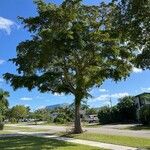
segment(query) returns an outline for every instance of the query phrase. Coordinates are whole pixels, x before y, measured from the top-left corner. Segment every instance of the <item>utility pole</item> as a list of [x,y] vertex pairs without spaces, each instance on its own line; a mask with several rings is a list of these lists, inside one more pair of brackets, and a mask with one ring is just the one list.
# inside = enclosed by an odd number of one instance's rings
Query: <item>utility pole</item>
[[109,98],[111,109],[112,107],[112,100],[110,95],[110,100]]

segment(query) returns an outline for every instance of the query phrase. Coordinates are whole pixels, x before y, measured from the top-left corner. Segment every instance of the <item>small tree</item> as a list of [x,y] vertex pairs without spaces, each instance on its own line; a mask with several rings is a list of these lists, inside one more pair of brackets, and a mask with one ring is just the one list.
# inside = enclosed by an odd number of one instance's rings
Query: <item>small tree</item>
[[8,92],[1,89],[0,90],[0,122],[4,121],[6,114],[6,113],[8,109],[9,103],[8,104],[8,99],[7,98],[9,97],[9,93]]
[[33,117],[34,115],[34,119],[41,121],[46,121],[50,119],[50,113],[45,109],[39,109],[35,110]]
[[40,0],[36,0],[38,16],[27,18],[20,18],[25,26],[33,35],[31,39],[20,43],[17,47],[17,57],[11,60],[17,67],[18,75],[7,73],[3,77],[10,82],[14,89],[26,87],[30,90],[36,87],[42,92],[73,94],[75,98],[75,126],[74,133],[81,133],[82,131],[80,119],[80,107],[82,99],[86,99],[90,96],[89,92],[92,87],[99,86],[107,79],[111,79],[118,81],[127,77],[132,70],[133,65],[133,61],[136,55],[135,54],[136,49],[130,49],[130,47],[126,47],[126,43],[120,39],[120,31],[115,29],[114,25],[112,22],[116,16],[114,15],[115,9],[114,5],[111,3],[107,5],[103,3],[99,6],[94,6],[84,5],[81,0],[66,0],[61,4],[59,6],[51,3],[47,4]]
[[88,108],[86,111],[86,115],[91,115],[99,113],[98,112],[96,108]]
[[13,118],[17,120],[18,123],[19,121],[19,119],[23,119],[27,117],[27,108],[25,106],[21,105],[17,105],[13,107],[12,108],[10,112],[11,114],[10,113],[11,117],[12,118]]

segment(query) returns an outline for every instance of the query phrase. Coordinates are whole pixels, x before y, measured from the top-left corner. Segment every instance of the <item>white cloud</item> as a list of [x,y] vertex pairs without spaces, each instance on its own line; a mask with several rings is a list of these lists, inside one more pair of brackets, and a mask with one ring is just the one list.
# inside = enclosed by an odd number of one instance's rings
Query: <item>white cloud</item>
[[109,92],[105,89],[99,89],[100,92]]
[[150,92],[150,87],[146,88],[142,88],[140,89],[144,92]]
[[136,73],[140,73],[144,70],[134,67],[133,67],[133,72]]
[[15,22],[12,21],[8,19],[1,17],[0,18],[0,30],[3,30],[8,34],[12,33],[11,32],[12,27],[16,25]]
[[97,101],[103,101],[110,100],[110,98],[114,98],[117,99],[127,96],[129,96],[129,93],[125,92],[123,93],[118,93],[110,94],[112,95],[106,94],[100,95],[100,96],[90,100],[90,102]]
[[30,101],[34,99],[30,97],[23,97],[21,98],[20,99],[20,100],[25,101]]
[[64,96],[64,94],[56,93],[54,93],[54,96]]
[[92,100],[97,101],[103,101],[108,100],[109,97],[110,99],[110,95],[106,94],[104,95],[100,95],[100,96],[93,99],[91,100],[94,101]]
[[0,65],[4,63],[6,61],[1,59],[0,60]]
[[125,92],[126,93],[116,93],[111,95],[111,98],[121,98],[127,96],[129,96],[129,93]]
[[36,110],[40,109],[44,109],[46,107],[44,106],[39,106],[35,108]]

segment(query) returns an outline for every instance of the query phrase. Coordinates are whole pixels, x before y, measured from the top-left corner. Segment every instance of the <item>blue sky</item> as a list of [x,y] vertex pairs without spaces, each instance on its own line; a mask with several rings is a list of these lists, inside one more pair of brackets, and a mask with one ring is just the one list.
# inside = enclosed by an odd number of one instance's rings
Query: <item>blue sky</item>
[[[26,39],[30,38],[30,34],[25,30],[18,20],[16,16],[21,16],[25,17],[34,16],[36,15],[36,9],[33,4],[32,0],[1,0],[0,5],[0,87],[10,92],[9,102],[11,107],[17,104],[21,104],[29,106],[33,109],[41,108],[45,106],[50,105],[61,103],[72,103],[74,98],[73,96],[57,95],[58,94],[52,95],[51,93],[41,94],[35,89],[29,92],[25,89],[20,89],[16,91],[13,91],[12,87],[8,84],[2,79],[2,74],[8,72],[12,73],[16,73],[16,69],[14,65],[6,60],[15,57],[16,53],[16,47],[18,43]],[[117,99],[125,95],[135,95],[144,92],[150,92],[150,70],[144,71],[135,68],[130,76],[127,80],[116,83],[110,80],[105,81],[103,85],[99,88],[94,88],[90,91],[94,98],[88,100],[88,104],[92,107],[99,107],[104,105],[108,105],[110,97],[111,97],[113,104],[117,104]],[[97,0],[85,0],[84,2],[87,4],[97,4],[101,1]],[[51,0],[50,2],[59,4],[62,0]]]

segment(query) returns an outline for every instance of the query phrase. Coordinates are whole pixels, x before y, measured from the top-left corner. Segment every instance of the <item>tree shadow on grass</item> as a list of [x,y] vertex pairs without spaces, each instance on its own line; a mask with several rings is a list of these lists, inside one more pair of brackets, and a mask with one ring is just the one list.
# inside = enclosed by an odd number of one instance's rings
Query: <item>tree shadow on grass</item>
[[150,130],[150,124],[149,126],[139,125],[134,125],[136,126],[129,127],[126,129],[135,130]]
[[[79,149],[75,147],[78,147],[78,145],[71,143],[64,142],[62,141],[58,141],[53,139],[43,138],[28,136],[22,136],[18,137],[6,137],[0,138],[0,150],[57,150],[55,149],[60,150],[58,149],[63,150],[79,150]],[[95,148],[90,148],[92,149],[87,149],[90,150],[98,150]]]
[[63,142],[50,139],[40,138],[36,137],[25,136],[21,137],[7,137],[0,140],[0,149],[7,150],[12,149],[17,150],[21,149],[26,150],[24,149],[28,150],[32,150],[36,149],[34,150],[47,149],[56,149],[58,147],[65,147],[70,145],[70,144]]

